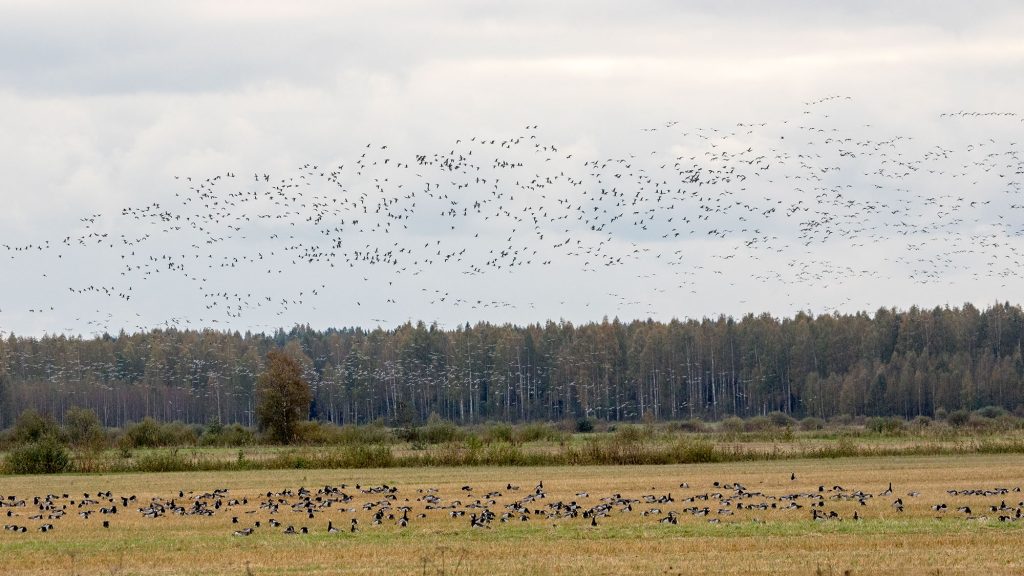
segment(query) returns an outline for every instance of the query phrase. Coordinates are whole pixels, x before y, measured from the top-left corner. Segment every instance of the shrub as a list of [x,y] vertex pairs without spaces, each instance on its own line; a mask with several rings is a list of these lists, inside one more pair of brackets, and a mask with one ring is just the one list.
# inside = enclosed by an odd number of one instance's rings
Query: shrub
[[22,412],[16,421],[11,434],[11,438],[14,443],[35,443],[49,437],[55,437],[59,436],[59,429],[55,421],[48,416],[44,416],[31,408]]
[[8,472],[16,474],[48,474],[64,472],[70,468],[71,462],[70,454],[65,446],[52,436],[48,436],[37,441],[17,446],[9,452],[5,465]]
[[168,423],[164,423],[159,426],[158,438],[161,446],[193,446],[197,444],[199,435],[202,431],[202,427],[197,428],[178,421]]
[[182,422],[174,422],[162,424],[150,417],[146,417],[141,422],[128,425],[118,443],[119,448],[136,448],[193,445],[197,444],[198,436],[195,430]]
[[389,448],[385,446],[353,446],[338,450],[334,450],[327,452],[291,451],[280,454],[262,462],[260,466],[270,469],[280,469],[287,468],[304,469],[319,468],[323,469],[332,468],[359,468],[388,467],[394,465],[394,459]]
[[582,418],[577,420],[575,428],[577,433],[590,433],[594,431],[594,423],[591,419],[587,418]]
[[763,432],[772,429],[774,426],[771,420],[766,416],[756,416],[744,421],[744,429],[749,432]]
[[807,431],[822,430],[825,426],[825,422],[823,419],[815,417],[806,417],[800,421],[800,425],[801,429]]
[[995,418],[997,428],[1004,430],[1013,430],[1021,427],[1021,422],[1019,418],[1009,412]]
[[533,423],[518,427],[515,434],[517,443],[548,440],[546,441],[558,441],[562,440],[564,433],[549,424],[537,423]]
[[254,444],[256,440],[255,434],[249,429],[237,423],[226,426],[222,426],[218,425],[215,429],[207,428],[206,432],[200,437],[200,443],[209,446],[240,447]]
[[1006,413],[994,418],[986,417],[976,412],[970,414],[966,425],[974,430],[983,432],[987,431],[1004,430],[1011,430],[1016,427],[1016,418]]
[[946,418],[947,423],[956,427],[962,427],[966,425],[970,417],[970,413],[961,409],[949,413]]
[[396,436],[404,440],[413,441],[417,438],[419,428],[403,428],[396,430],[394,434],[382,425],[377,423],[361,426],[349,424],[340,427],[328,422],[303,421],[296,424],[294,440],[298,443],[310,445],[355,445],[388,444],[394,443]]
[[512,426],[504,423],[500,423],[498,424],[493,424],[487,428],[485,437],[488,442],[501,442],[512,443],[514,440],[514,432]]
[[604,438],[598,437],[587,441],[580,450],[570,449],[569,453],[572,464],[594,464],[598,465],[621,464],[633,465],[651,463],[646,460],[647,456],[640,444],[617,441],[613,438]]
[[135,463],[136,470],[143,472],[174,472],[187,471],[194,468],[188,460],[178,454],[177,449],[169,451],[161,451],[144,454],[137,459]]
[[723,459],[716,449],[713,443],[705,440],[680,440],[671,449],[671,462],[680,464],[695,463],[708,463],[717,462]]
[[891,435],[901,433],[905,427],[905,423],[902,419],[894,417],[874,417],[866,419],[865,428],[875,433]]
[[589,440],[579,447],[569,448],[565,453],[565,461],[570,464],[583,465],[628,465],[694,463],[723,461],[723,456],[710,441],[693,438],[686,438],[672,444],[656,445],[622,441],[617,437],[600,437]]
[[160,445],[159,438],[159,425],[153,418],[147,417],[138,423],[130,424],[126,427],[123,437],[126,445],[134,448],[145,447],[155,447]]
[[[320,445],[329,443],[329,438],[330,434],[326,427],[315,421],[304,421],[292,423],[292,430],[289,442],[297,444]],[[271,434],[263,434],[263,441],[277,442],[280,440]]]
[[723,431],[730,434],[737,434],[743,432],[745,428],[745,423],[740,417],[732,416],[721,421],[720,425],[722,430]]
[[487,446],[479,457],[479,464],[506,466],[514,466],[523,465],[528,463],[526,457],[519,447],[507,442],[496,442]]
[[394,443],[396,439],[394,434],[387,428],[379,423],[373,423],[361,426],[352,424],[346,424],[335,428],[335,442],[347,445],[390,444]]
[[453,423],[433,415],[428,420],[427,424],[416,431],[419,439],[430,444],[437,444],[456,441],[463,435],[461,430]]
[[617,428],[615,435],[615,439],[620,442],[631,443],[638,443],[651,438],[653,435],[653,429],[649,426],[642,426],[626,424]]
[[992,405],[980,408],[974,412],[984,418],[994,419],[1008,414],[1008,412],[1003,408],[999,406],[990,406]]
[[159,438],[162,446],[193,446],[197,444],[202,428],[191,426],[179,421],[161,424],[159,428]]
[[977,431],[984,431],[992,427],[992,421],[976,413],[969,413],[965,425],[966,426]]
[[419,429],[415,426],[411,424],[405,425],[395,429],[394,433],[397,438],[402,441],[416,443],[421,443]]
[[779,428],[792,427],[796,422],[793,417],[780,411],[773,411],[768,414],[767,417],[773,427]]
[[270,459],[263,461],[259,467],[267,469],[313,469],[390,467],[395,465],[395,460],[389,447],[385,446],[358,445],[324,452],[320,451],[294,450],[281,453]]
[[210,434],[215,435],[220,434],[223,429],[223,423],[221,422],[219,417],[216,416],[211,418],[208,422],[203,434]]
[[76,448],[96,450],[102,448],[106,441],[105,431],[97,415],[93,410],[76,407],[71,407],[66,413],[64,419],[64,432],[70,444]]
[[933,421],[930,417],[923,415],[918,415],[910,423],[911,427],[918,431],[926,429],[930,427]]
[[348,449],[344,452],[340,462],[341,467],[348,468],[379,468],[390,467],[394,465],[394,458],[390,449],[386,446],[355,446]]
[[698,418],[690,418],[692,419],[683,420],[676,423],[675,428],[680,431],[696,433],[703,432],[705,428],[704,422]]
[[833,417],[830,420],[832,423],[841,426],[848,426],[853,423],[854,419],[851,415],[847,414],[841,414]]

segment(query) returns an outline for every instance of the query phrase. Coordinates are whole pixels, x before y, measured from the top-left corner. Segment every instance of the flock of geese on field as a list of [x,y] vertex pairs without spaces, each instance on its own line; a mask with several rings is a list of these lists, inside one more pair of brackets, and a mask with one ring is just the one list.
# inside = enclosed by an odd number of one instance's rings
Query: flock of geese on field
[[[209,519],[239,538],[263,531],[285,535],[351,533],[384,528],[405,529],[434,519],[467,529],[491,529],[507,523],[530,522],[553,526],[599,527],[608,520],[676,525],[698,521],[720,524],[733,522],[804,521],[819,522],[857,521],[909,514],[931,514],[937,519],[953,518],[961,520],[1011,522],[1020,521],[1024,504],[1020,487],[949,489],[939,498],[925,502],[918,491],[897,492],[892,485],[875,493],[834,485],[821,485],[810,491],[783,491],[775,495],[752,489],[738,482],[715,482],[704,489],[691,488],[687,482],[679,483],[679,492],[593,495],[582,490],[562,499],[549,494],[542,481],[530,490],[512,484],[483,488],[466,485],[443,494],[438,488],[419,488],[405,492],[392,485],[341,485],[236,494],[225,487],[206,492],[179,491],[175,494],[145,498],[108,491],[78,494],[50,494],[25,497],[10,495],[0,497],[0,514],[5,519],[4,531],[19,534],[56,531],[60,525],[79,522],[98,529],[116,529],[121,519],[127,516],[158,522],[167,517],[191,517]],[[121,526],[139,526],[134,522],[120,522]]]

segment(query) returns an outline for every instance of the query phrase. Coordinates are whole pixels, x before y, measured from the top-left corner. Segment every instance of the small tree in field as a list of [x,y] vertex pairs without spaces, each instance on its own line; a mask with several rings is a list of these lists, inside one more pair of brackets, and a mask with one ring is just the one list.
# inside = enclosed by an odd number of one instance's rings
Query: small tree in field
[[283,444],[288,444],[294,440],[299,422],[307,420],[312,396],[309,385],[302,376],[302,370],[299,363],[281,350],[273,350],[268,353],[266,369],[259,377],[257,384],[258,401],[257,416],[262,429],[266,430],[272,439]]

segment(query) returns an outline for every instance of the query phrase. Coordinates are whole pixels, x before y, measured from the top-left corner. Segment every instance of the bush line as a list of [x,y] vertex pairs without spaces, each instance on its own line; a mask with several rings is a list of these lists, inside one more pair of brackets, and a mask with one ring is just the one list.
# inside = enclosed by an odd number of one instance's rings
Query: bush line
[[11,452],[3,466],[4,473],[26,473],[31,474],[61,472],[98,473],[228,471],[299,469],[342,469],[420,467],[511,466],[656,465],[782,460],[803,458],[824,459],[860,457],[983,454],[1024,454],[1024,440],[973,440],[948,444],[929,443],[898,446],[856,444],[844,439],[826,445],[789,450],[761,449],[731,445],[719,445],[705,439],[691,438],[668,442],[639,441],[611,436],[546,450],[532,449],[502,441],[489,443],[453,442],[438,445],[430,449],[402,453],[387,445],[291,448],[277,453],[247,455],[241,450],[236,458],[216,457],[195,449],[157,449],[127,459],[111,453],[105,457],[75,457],[54,468],[36,463],[25,468]]
[[[300,423],[297,444],[270,446],[259,432],[236,424],[197,426],[178,422],[160,423],[149,418],[122,429],[104,429],[91,411],[72,408],[63,426],[38,413],[24,412],[13,428],[0,434],[0,473],[12,474],[203,471],[268,469],[417,467],[426,466],[532,466],[674,464],[845,457],[1024,453],[1023,420],[1003,411],[984,409],[971,413],[945,413],[942,420],[919,417],[911,421],[885,417],[831,421],[809,418],[799,421],[779,412],[744,420],[733,417],[711,424],[694,419],[664,423],[614,423],[585,419],[555,423],[508,424],[504,422],[462,427],[433,416],[422,424],[388,427],[382,423],[338,426],[311,421]],[[231,458],[225,447],[238,448],[237,458]],[[206,448],[222,448],[214,455]]]

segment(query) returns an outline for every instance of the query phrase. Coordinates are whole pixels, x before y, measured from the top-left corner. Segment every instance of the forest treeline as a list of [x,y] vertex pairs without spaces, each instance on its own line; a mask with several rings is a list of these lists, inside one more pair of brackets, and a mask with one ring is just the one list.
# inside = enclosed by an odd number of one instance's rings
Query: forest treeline
[[421,423],[434,414],[455,423],[546,421],[592,418],[611,421],[746,417],[777,411],[798,417],[935,415],[936,411],[999,406],[1012,411],[1024,405],[1024,312],[1018,305],[998,304],[982,311],[969,304],[957,308],[881,310],[871,314],[798,316],[780,319],[766,314],[687,321],[605,321],[580,325],[554,321],[522,327],[481,323],[448,330],[412,322],[391,330],[332,329],[321,332],[300,326],[270,335],[219,331],[165,330],[88,338],[10,336],[0,341],[0,428],[8,427],[19,413],[30,408],[60,419],[72,405],[93,409],[106,426],[121,426],[148,417],[169,421],[255,424],[255,384],[269,350],[281,348],[300,361],[313,393],[310,418],[340,424],[384,421],[397,425]]

